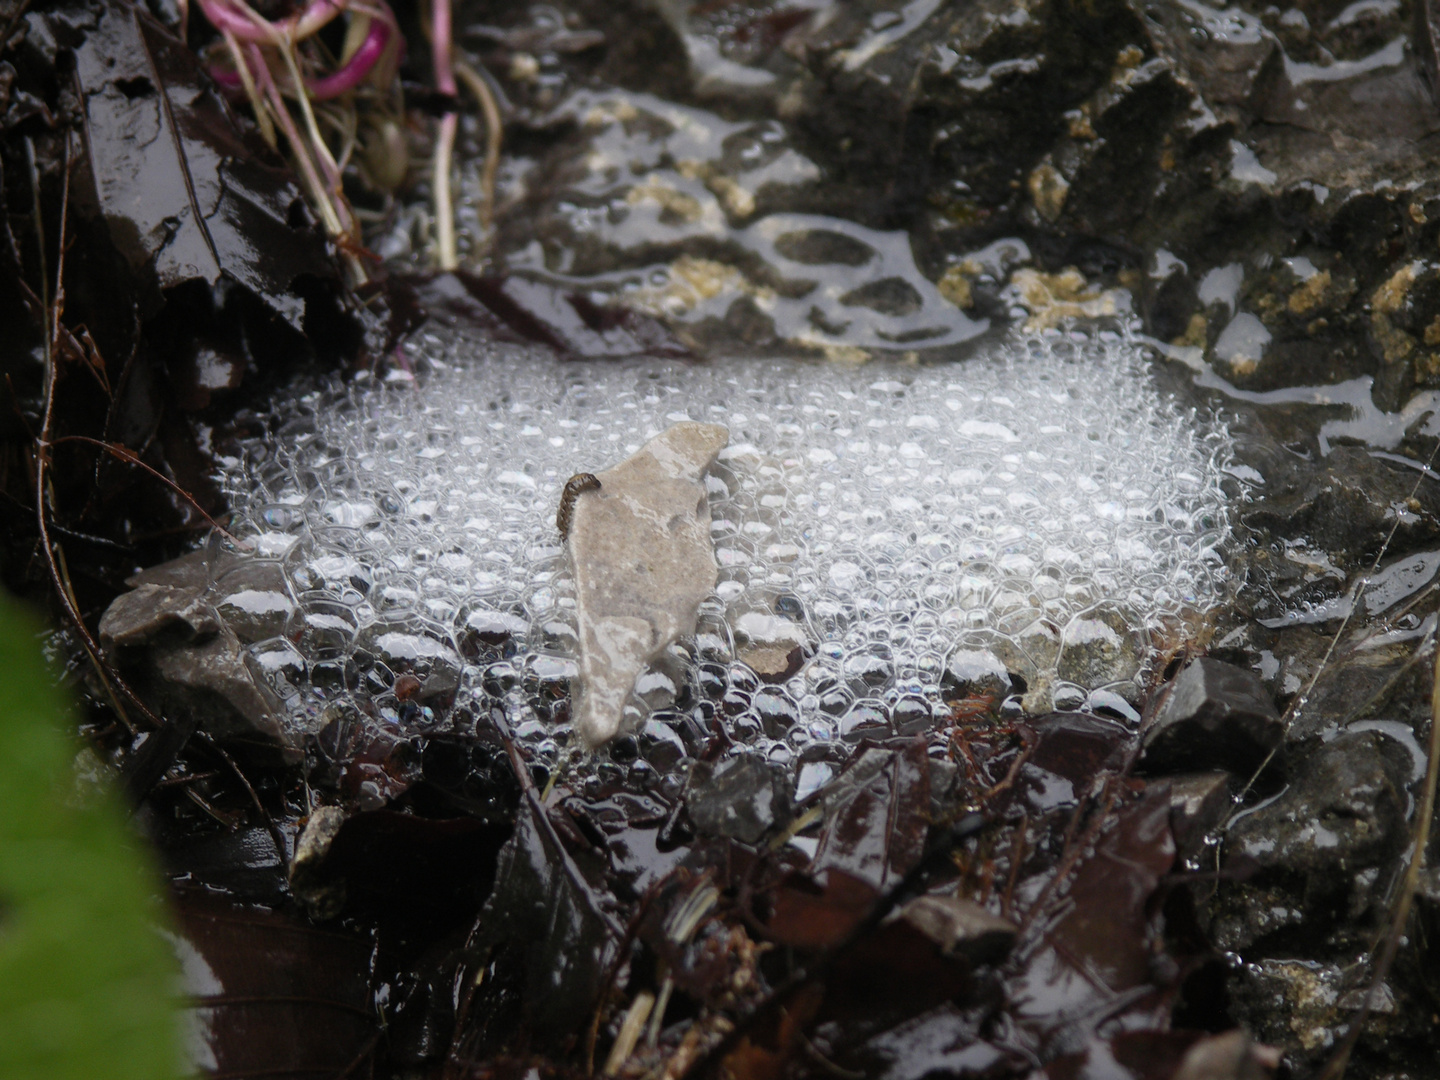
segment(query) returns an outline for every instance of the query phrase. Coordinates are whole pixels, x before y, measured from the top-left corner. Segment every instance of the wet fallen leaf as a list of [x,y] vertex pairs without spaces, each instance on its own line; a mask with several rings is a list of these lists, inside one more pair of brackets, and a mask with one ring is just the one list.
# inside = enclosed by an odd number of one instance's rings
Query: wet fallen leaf
[[[197,279],[215,287],[225,279],[246,287],[299,331],[306,306],[293,287],[299,277],[335,278],[320,232],[311,226],[302,195],[286,171],[257,140],[242,133],[228,108],[201,71],[198,57],[140,6],[120,0],[106,0],[74,49],[76,86],[84,101],[84,137],[89,176],[111,237],[137,274],[162,290]],[[149,308],[158,308],[160,297],[152,292]]]
[[201,892],[182,892],[177,899],[181,929],[173,944],[185,972],[185,988],[192,998],[189,1051],[194,1065],[204,1074],[228,1077],[262,1076],[285,1079],[339,1074],[365,1053],[377,1022],[368,982],[372,946],[365,937],[312,927],[293,916],[261,908],[242,906]]

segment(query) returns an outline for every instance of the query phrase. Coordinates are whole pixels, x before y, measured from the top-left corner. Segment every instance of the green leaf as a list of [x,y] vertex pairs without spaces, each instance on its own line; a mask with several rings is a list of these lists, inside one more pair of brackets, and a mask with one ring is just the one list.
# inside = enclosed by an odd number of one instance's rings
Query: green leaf
[[35,627],[7,600],[0,596],[0,1077],[4,1080],[156,1080],[183,1075],[177,1014],[178,968],[162,934],[166,921],[154,868],[129,831],[117,797],[111,793],[78,795],[73,774],[74,745],[69,711],[42,658]]

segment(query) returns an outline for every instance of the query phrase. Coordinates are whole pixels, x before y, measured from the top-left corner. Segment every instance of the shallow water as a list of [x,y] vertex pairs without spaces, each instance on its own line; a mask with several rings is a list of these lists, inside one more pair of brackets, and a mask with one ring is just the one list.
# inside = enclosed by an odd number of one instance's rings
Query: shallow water
[[[689,755],[716,717],[735,741],[785,763],[815,763],[804,783],[819,783],[857,737],[933,729],[957,696],[997,690],[1032,708],[1089,704],[1129,714],[1150,675],[1151,646],[1174,643],[1226,596],[1228,512],[1220,484],[1231,447],[1224,427],[1159,389],[1140,344],[1113,334],[1018,338],[962,363],[736,361],[571,363],[538,351],[423,333],[407,346],[417,374],[315,392],[277,406],[274,439],[254,441],[225,470],[238,534],[262,558],[280,560],[297,606],[284,633],[250,648],[299,729],[314,730],[337,702],[357,706],[380,724],[416,729],[504,709],[513,731],[543,759],[558,754],[568,734],[566,689],[574,670],[574,594],[553,517],[567,477],[619,462],[668,424],[688,418],[728,425],[731,440],[708,481],[720,582],[693,640],[673,649],[639,683],[629,719],[659,769]],[[804,665],[766,686],[744,662],[748,648],[776,641],[802,645]],[[427,687],[418,696],[395,692],[408,671]]]

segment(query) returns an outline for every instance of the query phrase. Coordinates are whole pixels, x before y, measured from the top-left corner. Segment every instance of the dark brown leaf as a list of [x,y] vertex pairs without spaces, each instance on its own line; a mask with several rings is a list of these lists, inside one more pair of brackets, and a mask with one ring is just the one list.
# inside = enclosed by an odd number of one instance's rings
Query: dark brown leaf
[[186,989],[194,999],[191,1052],[194,1064],[205,1074],[221,1077],[297,1078],[339,1074],[364,1051],[376,1027],[368,980],[371,945],[365,938],[313,928],[275,911],[239,906],[203,893],[185,892],[177,898],[181,934],[175,945],[184,969]]
[[929,823],[930,794],[929,763],[924,740],[916,740],[901,751],[872,749],[864,753],[841,777],[834,794],[826,800],[826,824],[811,869],[817,878],[835,868],[866,882],[881,892],[896,884],[923,854]]
[[321,236],[310,226],[301,195],[287,171],[241,133],[231,113],[201,71],[197,56],[137,5],[121,0],[108,0],[75,52],[77,88],[85,102],[84,127],[85,147],[94,190],[114,242],[137,273],[162,290],[196,279],[215,286],[223,277],[244,285],[299,330],[305,302],[291,288],[301,275],[334,278]]

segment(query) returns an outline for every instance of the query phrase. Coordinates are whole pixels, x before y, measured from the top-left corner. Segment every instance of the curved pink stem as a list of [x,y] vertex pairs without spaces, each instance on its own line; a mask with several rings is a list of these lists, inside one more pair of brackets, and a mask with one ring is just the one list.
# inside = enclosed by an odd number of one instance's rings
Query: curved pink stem
[[346,93],[360,83],[371,71],[383,56],[391,36],[391,27],[379,18],[372,18],[366,38],[347,62],[335,72],[322,78],[306,80],[306,86],[311,96],[318,100],[328,100]]
[[208,72],[213,81],[227,91],[236,91],[243,88],[243,81],[236,71],[216,65],[210,65]]
[[[393,26],[379,18],[372,17],[366,38],[352,56],[339,70],[325,77],[305,80],[306,90],[314,100],[330,100],[352,90],[371,72],[383,56],[393,34]],[[243,81],[236,72],[217,66],[211,66],[210,73],[215,82],[227,90],[237,90],[243,87]]]

